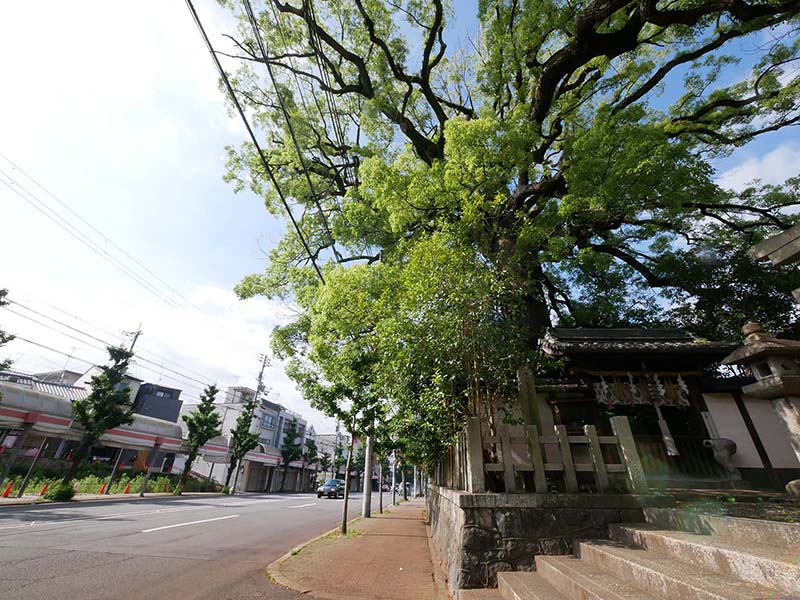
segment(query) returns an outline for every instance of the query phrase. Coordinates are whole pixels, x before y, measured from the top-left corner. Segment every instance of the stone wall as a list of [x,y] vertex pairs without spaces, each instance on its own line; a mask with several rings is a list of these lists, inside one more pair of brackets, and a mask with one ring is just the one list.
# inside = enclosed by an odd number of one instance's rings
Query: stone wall
[[585,494],[471,494],[429,485],[428,512],[434,546],[448,578],[448,586],[452,594],[458,589],[493,587],[497,585],[496,572],[501,571],[527,571],[535,569],[534,556],[538,554],[555,555],[572,553],[575,539],[607,537],[608,523],[625,522],[643,522],[642,506],[670,505],[671,500],[647,496]]

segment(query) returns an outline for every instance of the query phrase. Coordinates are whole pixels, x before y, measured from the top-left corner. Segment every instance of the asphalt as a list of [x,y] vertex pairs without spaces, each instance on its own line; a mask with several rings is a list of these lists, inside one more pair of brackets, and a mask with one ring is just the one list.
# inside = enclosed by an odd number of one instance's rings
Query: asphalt
[[[337,526],[341,515],[342,501],[326,499],[307,494],[249,494],[245,495],[173,498],[0,507],[0,599],[78,600],[159,598],[166,599],[235,599],[288,600],[300,595],[268,581],[265,567],[294,547]],[[349,519],[360,514],[360,494],[350,497]]]

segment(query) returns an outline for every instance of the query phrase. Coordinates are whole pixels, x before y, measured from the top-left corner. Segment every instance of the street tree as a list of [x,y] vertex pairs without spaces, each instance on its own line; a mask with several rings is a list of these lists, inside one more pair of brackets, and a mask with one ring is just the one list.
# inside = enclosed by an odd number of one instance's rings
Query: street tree
[[234,472],[239,468],[241,461],[246,453],[256,448],[258,444],[259,437],[257,432],[252,432],[251,430],[256,408],[255,399],[251,396],[247,396],[242,405],[242,411],[236,420],[234,428],[230,430],[231,436],[229,451],[230,455],[229,468],[226,477],[224,488],[229,491],[230,480]]
[[328,471],[332,465],[331,456],[329,452],[324,452],[319,455],[319,467],[321,472],[327,477]]
[[334,451],[334,455],[333,460],[331,464],[332,470],[332,478],[337,478],[341,469],[344,465],[346,461],[346,457],[344,452],[344,448],[339,440],[337,442]]
[[[9,334],[2,329],[0,329],[0,348],[14,339],[14,336]],[[8,293],[8,289],[0,289],[0,307],[7,305],[8,301],[6,297]],[[14,362],[9,359],[0,359],[0,370],[8,370]],[[2,392],[0,392],[0,398],[2,398]]]
[[[306,491],[303,489],[305,486],[305,474],[306,466],[311,464],[316,465],[320,462],[320,458],[315,440],[309,437],[305,441],[302,452],[302,475],[303,487],[300,491]],[[314,476],[314,481],[316,481],[317,468],[315,465]]]
[[[357,474],[356,481],[361,483],[361,478],[365,470],[365,457],[366,459],[365,450],[363,444],[359,444],[354,456],[351,469]],[[364,486],[367,484],[364,481]]]
[[238,18],[236,93],[269,143],[260,157],[252,144],[230,149],[228,180],[263,197],[270,213],[283,214],[283,198],[270,183],[275,180],[297,209],[297,223],[272,250],[266,272],[246,277],[236,289],[240,296],[292,297],[301,315],[282,335],[304,343],[320,384],[360,397],[387,398],[395,406],[399,433],[408,438],[406,461],[430,467],[468,414],[492,416],[515,403],[529,423],[536,424],[536,377],[549,368],[538,350],[547,326],[687,326],[710,336],[733,338],[744,320],[757,318],[776,330],[789,329],[796,315],[790,294],[775,293],[800,286],[800,274],[791,268],[752,263],[746,247],[798,222],[800,180],[730,191],[716,181],[713,162],[757,137],[800,123],[800,43],[797,0],[731,0],[668,4],[650,0],[583,0],[579,2],[482,0],[478,5],[480,37],[454,50],[445,44],[445,31],[456,15],[442,0],[423,3],[335,2],[296,3],[272,0],[256,6],[255,15],[227,3]]
[[284,491],[288,471],[291,463],[302,458],[303,454],[302,443],[298,440],[299,434],[297,423],[297,419],[293,418],[287,425],[284,435],[281,451],[282,462],[284,467],[283,470],[279,491]]
[[90,382],[91,391],[87,397],[74,400],[72,404],[74,423],[80,426],[82,433],[79,443],[72,451],[70,468],[63,479],[63,484],[67,485],[71,482],[87,458],[92,448],[106,431],[133,422],[133,402],[130,396],[130,388],[124,381],[133,353],[124,347],[108,346],[107,350],[111,363],[100,367],[100,373],[91,377]]
[[187,428],[186,444],[187,450],[187,455],[180,482],[176,491],[179,495],[185,486],[193,464],[197,457],[200,449],[205,443],[217,436],[221,435],[222,420],[220,414],[216,412],[214,402],[219,389],[213,384],[206,387],[201,394],[199,404],[190,414],[182,416]]

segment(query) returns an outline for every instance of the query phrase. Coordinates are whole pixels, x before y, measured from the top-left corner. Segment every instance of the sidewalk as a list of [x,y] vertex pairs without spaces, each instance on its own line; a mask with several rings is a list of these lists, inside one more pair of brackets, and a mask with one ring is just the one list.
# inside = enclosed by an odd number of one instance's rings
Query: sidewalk
[[423,501],[412,501],[390,508],[381,515],[375,514],[369,519],[357,519],[348,526],[348,537],[331,534],[317,539],[291,554],[285,556],[268,567],[269,574],[279,583],[299,592],[324,600],[436,600],[447,598],[434,579],[434,567],[431,560],[426,526],[423,517]]
[[[109,500],[140,500],[138,493],[130,493],[128,494],[111,494],[107,495],[97,494],[76,494],[70,502],[104,501]],[[6,498],[0,498],[0,507],[7,506],[41,504],[51,504],[53,503],[43,501],[42,497],[38,495],[26,495],[21,498],[12,497]],[[148,492],[143,499],[150,498],[177,497],[218,496],[220,493],[189,492],[185,492],[180,496],[175,496],[171,493]]]

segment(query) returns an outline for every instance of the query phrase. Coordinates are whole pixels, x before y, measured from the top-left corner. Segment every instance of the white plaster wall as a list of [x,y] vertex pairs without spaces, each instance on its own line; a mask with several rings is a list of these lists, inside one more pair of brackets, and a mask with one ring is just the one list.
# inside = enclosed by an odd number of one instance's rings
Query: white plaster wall
[[777,415],[773,403],[767,400],[745,396],[744,401],[746,406],[774,468],[800,468],[800,463],[791,444],[787,426]]
[[[737,443],[737,451],[733,458],[733,463],[739,468],[764,468],[762,463],[731,393],[707,393],[703,396],[713,419],[720,437],[730,439]],[[759,429],[759,434],[764,438]]]

